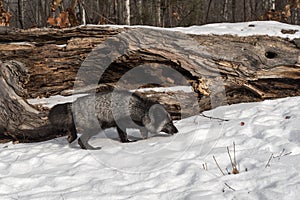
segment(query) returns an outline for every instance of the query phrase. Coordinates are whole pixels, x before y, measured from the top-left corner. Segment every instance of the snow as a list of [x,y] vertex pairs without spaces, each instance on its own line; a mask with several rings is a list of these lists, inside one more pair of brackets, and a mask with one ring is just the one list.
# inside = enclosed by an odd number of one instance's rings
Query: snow
[[[101,146],[102,150],[90,151],[80,149],[77,143],[68,144],[66,138],[59,138],[44,142],[24,144],[0,143],[0,194],[1,200],[24,199],[62,200],[71,199],[133,199],[170,199],[174,200],[223,199],[276,199],[295,200],[300,194],[300,97],[291,97],[274,100],[269,100],[257,103],[246,103],[220,107],[203,113],[213,119],[199,115],[174,122],[180,133],[173,136],[168,136],[164,134],[152,135],[146,140],[142,140],[132,143],[120,143],[115,129],[109,129],[93,138],[91,142],[94,146]],[[276,22],[247,22],[231,24],[227,23],[168,29],[193,34],[231,34],[244,36],[249,35],[269,35],[293,39],[300,36],[299,31],[294,34],[282,34],[280,29],[287,29],[300,30],[299,26],[294,26]],[[60,96],[55,96],[48,99],[28,100],[33,104],[41,104],[50,107],[58,103],[73,102],[78,96],[71,96],[66,99]],[[224,172],[232,170],[231,164],[227,151],[227,145],[233,157],[233,141],[236,145],[236,158],[240,173],[222,175],[213,158],[213,155]],[[130,129],[130,138],[140,138],[140,134],[135,130]],[[186,90],[187,88],[178,87],[177,90]],[[208,167],[203,170],[203,165]]]
[[[174,28],[175,30],[183,32],[189,34],[208,34],[223,35],[225,34],[241,36],[264,35],[274,36],[292,39],[300,37],[300,27],[298,26],[286,24],[275,21],[252,21],[254,22],[233,23],[209,24],[201,26],[195,26],[184,28]],[[295,30],[298,31],[294,34],[283,34],[281,29],[288,30]]]
[[20,45],[25,46],[29,46],[33,47],[34,45],[32,43],[26,42],[12,42],[9,44],[14,45],[18,45],[22,46]]
[[44,107],[50,108],[57,104],[67,103],[68,102],[74,102],[77,98],[82,97],[88,95],[86,94],[75,94],[77,95],[65,96],[57,95],[49,97],[50,98],[45,98],[31,99],[27,99],[28,103],[34,105],[42,105]]
[[[184,27],[166,28],[162,28],[150,26],[141,26],[111,25],[86,25],[89,26],[107,27],[114,28],[145,28],[158,30],[162,30],[177,31],[188,34],[203,35],[211,34],[218,35],[227,35],[225,34],[240,36],[266,35],[292,39],[299,38],[300,36],[300,26],[287,24],[275,21],[249,21],[251,22],[231,23],[216,23],[199,26]],[[281,29],[288,30],[296,30],[295,34],[283,34]]]
[[60,45],[55,45],[59,48],[63,48],[67,47],[67,44],[64,44]]
[[173,87],[163,87],[145,88],[134,90],[132,90],[132,92],[136,91],[143,92],[151,91],[162,92],[177,92],[179,91],[189,93],[189,92],[193,92],[193,90],[191,86],[175,86]]
[[[192,117],[175,122],[175,126],[179,129],[179,133],[173,136],[160,135],[153,136],[148,139],[126,144],[120,143],[115,130],[111,129],[106,130],[107,138],[103,133],[97,136],[90,142],[95,146],[101,146],[102,150],[92,151],[81,150],[76,143],[68,144],[65,138],[60,138],[44,142],[28,144],[0,144],[0,191],[1,199],[126,199],[215,199],[295,199],[299,195],[300,177],[300,97],[291,97],[274,100],[270,100],[258,103],[248,103],[219,107],[213,110],[205,112],[205,116],[221,117],[230,121],[206,118],[200,115]],[[233,141],[236,145],[236,156],[240,174],[222,175],[213,159],[213,155],[224,172],[232,169],[226,147],[229,146],[233,157]],[[136,130],[130,130],[131,137],[140,137]],[[271,159],[269,168],[266,166],[272,152],[275,158]],[[207,170],[202,167],[206,162]],[[240,122],[245,122],[243,127]]]

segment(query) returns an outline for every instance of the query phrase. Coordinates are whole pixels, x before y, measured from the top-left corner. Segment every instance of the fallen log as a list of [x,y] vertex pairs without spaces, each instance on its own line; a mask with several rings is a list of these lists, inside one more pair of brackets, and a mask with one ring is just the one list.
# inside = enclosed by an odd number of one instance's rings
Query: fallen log
[[[132,89],[143,87],[154,87],[183,85],[193,88],[192,92],[181,91],[167,92],[147,91],[140,94],[157,100],[166,105],[173,117],[177,119],[195,114],[221,105],[300,95],[300,51],[297,40],[290,40],[282,38],[265,36],[257,36],[241,37],[226,35],[222,36],[210,35],[186,35],[182,33],[147,29],[132,29],[101,27],[97,26],[86,27],[85,26],[67,29],[38,29],[0,32],[0,82],[1,90],[0,105],[1,109],[0,122],[0,139],[4,138],[22,142],[41,141],[62,135],[52,130],[47,118],[48,111],[28,104],[26,99],[78,93],[102,91],[117,87]],[[148,74],[141,74],[141,80],[137,80],[137,73],[128,73],[140,66],[149,67]],[[146,76],[150,81],[143,82]],[[126,73],[126,79],[122,80]]]

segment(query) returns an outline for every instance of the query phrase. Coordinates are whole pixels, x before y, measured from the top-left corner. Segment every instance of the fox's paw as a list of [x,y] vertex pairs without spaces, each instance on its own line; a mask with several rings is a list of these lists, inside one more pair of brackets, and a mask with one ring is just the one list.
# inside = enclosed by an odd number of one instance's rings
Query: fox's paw
[[82,149],[89,150],[99,150],[102,148],[100,147],[94,147],[92,146],[87,143],[84,144],[80,138],[78,139],[78,143]]

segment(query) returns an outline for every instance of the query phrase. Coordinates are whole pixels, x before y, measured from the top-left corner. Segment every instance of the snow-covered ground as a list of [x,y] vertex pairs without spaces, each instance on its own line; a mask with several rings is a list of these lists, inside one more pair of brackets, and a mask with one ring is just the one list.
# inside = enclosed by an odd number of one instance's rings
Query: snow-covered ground
[[[107,138],[103,135],[99,135],[91,141],[96,146],[102,146],[102,150],[92,151],[81,150],[76,143],[69,145],[64,137],[45,142],[30,144],[0,144],[0,193],[1,199],[116,199],[170,199],[174,200],[191,199],[287,199],[296,200],[300,193],[300,97],[294,97],[255,103],[242,104],[220,107],[203,114],[216,117],[222,113],[222,117],[228,121],[207,118],[200,115],[174,122],[179,131],[178,135],[170,136],[161,135],[133,143],[125,144],[118,142],[117,134],[113,128],[106,131]],[[240,174],[223,176],[214,161],[213,155],[225,174],[232,169],[226,147],[229,146],[233,157],[233,141],[236,145],[236,157]],[[130,130],[131,134],[138,136],[135,130]],[[266,168],[266,166],[273,152],[273,157]],[[203,163],[208,169],[203,169]]]
[[[285,99],[270,100],[258,103],[240,104],[220,107],[204,113],[204,115],[227,120],[210,119],[202,115],[192,117],[175,122],[175,126],[179,129],[179,133],[173,136],[167,136],[163,134],[133,143],[122,144],[118,141],[118,137],[114,129],[108,129],[103,135],[99,134],[91,141],[94,146],[101,146],[102,150],[92,151],[81,150],[77,143],[68,144],[65,137],[44,142],[27,144],[0,144],[0,199],[24,199],[61,200],[70,199],[114,199],[152,199],[190,200],[209,199],[250,199],[294,200],[299,198],[300,189],[300,97],[290,97]],[[300,37],[300,27],[274,22],[248,22],[232,24],[215,24],[185,28],[175,28],[169,30],[182,31],[187,33],[200,34],[272,35],[291,38]],[[233,143],[236,144],[236,158],[240,174],[227,174],[226,169],[231,172],[232,168],[227,149],[227,145],[233,158]],[[49,99],[44,99],[37,101],[31,100],[31,103],[43,103],[50,107],[57,103],[73,101],[73,97],[68,99],[63,99],[59,96]],[[282,34],[280,29],[288,29],[299,30],[294,34]],[[136,130],[130,130],[131,137],[140,137]],[[217,160],[218,165],[226,175],[222,174],[213,158]]]

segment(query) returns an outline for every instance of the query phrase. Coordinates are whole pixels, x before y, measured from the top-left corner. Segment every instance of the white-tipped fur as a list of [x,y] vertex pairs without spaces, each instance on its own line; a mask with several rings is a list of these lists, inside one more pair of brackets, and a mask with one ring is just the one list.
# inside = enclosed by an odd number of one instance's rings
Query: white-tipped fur
[[112,127],[116,127],[120,138],[121,142],[130,142],[127,137],[126,128],[135,128],[139,129],[143,138],[148,138],[148,132],[154,133],[165,132],[169,134],[174,134],[179,132],[173,124],[170,116],[163,106],[156,102],[144,99],[127,91],[112,91],[114,92],[97,93],[93,96],[87,96],[79,98],[72,105],[69,103],[56,106],[50,111],[50,121],[53,126],[69,133],[68,141],[71,142],[77,138],[76,130],[82,130],[82,135],[78,142],[83,149],[96,149],[88,144],[89,139],[100,131]]

